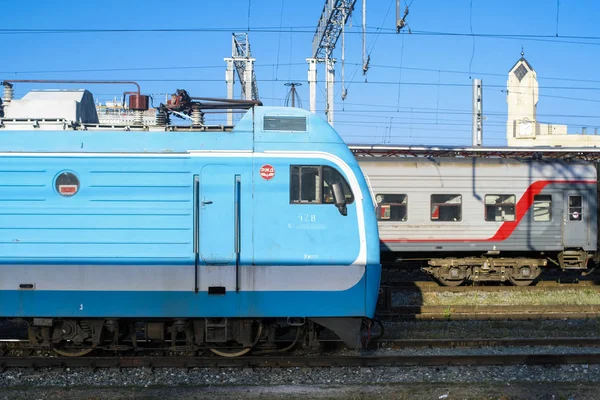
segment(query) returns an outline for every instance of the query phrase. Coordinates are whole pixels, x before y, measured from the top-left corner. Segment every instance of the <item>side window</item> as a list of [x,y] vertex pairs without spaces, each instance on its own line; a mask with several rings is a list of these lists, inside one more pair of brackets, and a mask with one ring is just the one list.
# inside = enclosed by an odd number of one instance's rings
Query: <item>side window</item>
[[328,166],[323,166],[323,203],[335,203],[333,192],[333,183],[339,183],[343,189],[344,195],[346,199],[346,204],[350,204],[354,202],[354,197],[349,185],[345,179],[337,170],[333,168]]
[[462,221],[462,196],[457,194],[435,194],[431,196],[431,221]]
[[485,195],[485,221],[515,221],[515,215],[516,195]]
[[583,207],[583,201],[581,195],[575,195],[573,196],[569,196],[569,221],[582,221]]
[[534,195],[533,211],[534,215],[533,217],[534,221],[541,222],[546,222],[551,221],[552,217],[552,200],[551,195]]
[[308,203],[312,204],[331,203],[335,203],[333,191],[333,185],[338,182],[341,186],[346,200],[346,204],[350,204],[354,201],[354,197],[349,185],[342,175],[336,169],[326,166],[296,166],[292,165],[290,171],[290,203],[297,204],[304,204]]
[[407,208],[408,198],[406,194],[376,194],[377,208],[377,220],[403,221],[407,221]]
[[291,166],[290,195],[290,203],[321,203],[321,187],[322,187],[320,170],[320,166]]

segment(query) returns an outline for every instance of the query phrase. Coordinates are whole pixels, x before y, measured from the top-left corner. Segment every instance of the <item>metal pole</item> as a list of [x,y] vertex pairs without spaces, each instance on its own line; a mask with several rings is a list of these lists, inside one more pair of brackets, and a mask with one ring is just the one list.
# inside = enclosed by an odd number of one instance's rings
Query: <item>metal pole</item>
[[396,33],[399,33],[400,11],[400,0],[396,0]]
[[307,58],[306,60],[309,65],[308,74],[309,92],[310,100],[310,104],[309,108],[311,113],[316,113],[316,90],[317,72],[316,68],[317,62],[317,58]]
[[253,64],[255,60],[254,58],[246,58],[246,66],[244,74],[246,100],[252,100],[252,86]]
[[363,71],[363,75],[366,74],[367,68],[367,62],[366,39],[366,4],[367,0],[362,0],[362,39]]
[[472,147],[481,147],[482,145],[483,126],[482,103],[482,83],[481,79],[473,79],[473,99],[472,132]]
[[[227,99],[233,99],[234,87],[234,62],[233,58],[227,58],[223,59],[227,62],[226,76],[227,90]],[[233,124],[233,114],[232,109],[229,109],[227,115],[227,125],[232,126]]]
[[292,107],[295,107],[295,85],[296,84],[292,83],[291,88],[292,105]]
[[327,103],[326,108],[327,120],[329,124],[333,126],[334,122],[334,65],[334,60],[327,55],[325,59],[326,75],[326,91]]

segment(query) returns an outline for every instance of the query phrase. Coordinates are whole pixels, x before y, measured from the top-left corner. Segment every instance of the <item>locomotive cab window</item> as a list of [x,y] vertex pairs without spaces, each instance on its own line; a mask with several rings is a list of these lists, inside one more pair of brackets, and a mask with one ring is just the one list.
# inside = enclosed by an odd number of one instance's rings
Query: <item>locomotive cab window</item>
[[515,221],[515,215],[516,195],[485,195],[485,221],[495,221],[499,222],[504,221]]
[[343,176],[334,168],[327,166],[297,166],[293,165],[290,171],[290,203],[295,204],[335,204],[334,188],[334,184],[339,184],[341,188],[347,204],[354,203],[354,197],[349,185]]
[[454,194],[435,194],[431,196],[431,221],[452,221],[457,222],[462,220],[462,195]]
[[377,208],[377,220],[402,221],[407,221],[407,208],[408,198],[406,194],[376,194]]
[[534,195],[533,214],[533,220],[537,222],[547,222],[551,221],[552,217],[552,199],[551,195]]
[[569,205],[569,211],[568,209],[569,217],[569,221],[582,221],[583,207],[583,199],[581,195],[574,195],[569,197],[568,203]]

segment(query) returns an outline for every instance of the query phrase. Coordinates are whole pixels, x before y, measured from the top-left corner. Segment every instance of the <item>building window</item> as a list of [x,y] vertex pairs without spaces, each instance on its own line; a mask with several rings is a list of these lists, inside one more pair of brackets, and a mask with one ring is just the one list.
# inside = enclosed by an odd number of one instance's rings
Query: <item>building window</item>
[[519,81],[523,81],[522,80],[528,72],[527,68],[522,64],[514,71],[515,76],[517,77]]
[[408,199],[406,194],[376,194],[377,208],[377,216],[378,220],[401,221],[407,221],[407,205]]
[[327,166],[291,166],[290,173],[290,203],[299,204],[322,204],[320,203],[330,204],[335,203],[333,189],[333,185],[338,182],[341,186],[346,200],[346,204],[350,204],[354,201],[354,197],[349,185],[342,175],[334,168]]
[[435,194],[431,196],[431,221],[462,221],[462,196],[457,194]]
[[569,221],[582,221],[583,205],[582,195],[575,195],[573,196],[569,196]]
[[516,199],[515,195],[485,195],[485,221],[515,221],[515,211]]
[[552,217],[552,200],[551,195],[535,195],[534,200],[533,209],[534,215],[533,220],[539,222],[546,222],[551,221]]

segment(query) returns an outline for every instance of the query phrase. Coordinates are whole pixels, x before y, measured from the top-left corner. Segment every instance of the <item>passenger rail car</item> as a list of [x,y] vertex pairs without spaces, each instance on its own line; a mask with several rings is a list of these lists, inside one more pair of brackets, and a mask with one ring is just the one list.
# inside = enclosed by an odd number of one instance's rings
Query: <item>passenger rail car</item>
[[382,256],[386,263],[393,263],[399,260],[421,262],[425,270],[443,284],[457,285],[467,281],[509,281],[517,285],[529,285],[545,268],[557,267],[563,270],[582,270],[587,269],[590,259],[597,263],[598,241],[598,208],[597,167],[592,162],[555,160],[549,161],[480,158],[407,158],[403,159],[367,159],[359,161],[375,197],[381,244]]
[[272,350],[279,335],[297,333],[295,339],[315,344],[319,327],[330,328],[352,347],[360,346],[361,322],[374,316],[380,276],[379,246],[374,207],[363,174],[350,151],[330,125],[315,115],[295,108],[252,107],[231,131],[223,127],[109,127],[72,121],[11,117],[12,101],[0,126],[0,317],[27,319],[31,342],[39,347],[54,348],[63,353],[81,355],[94,348],[133,349],[145,342],[166,342],[170,348],[185,350],[208,348],[220,354],[241,354],[252,347]]

